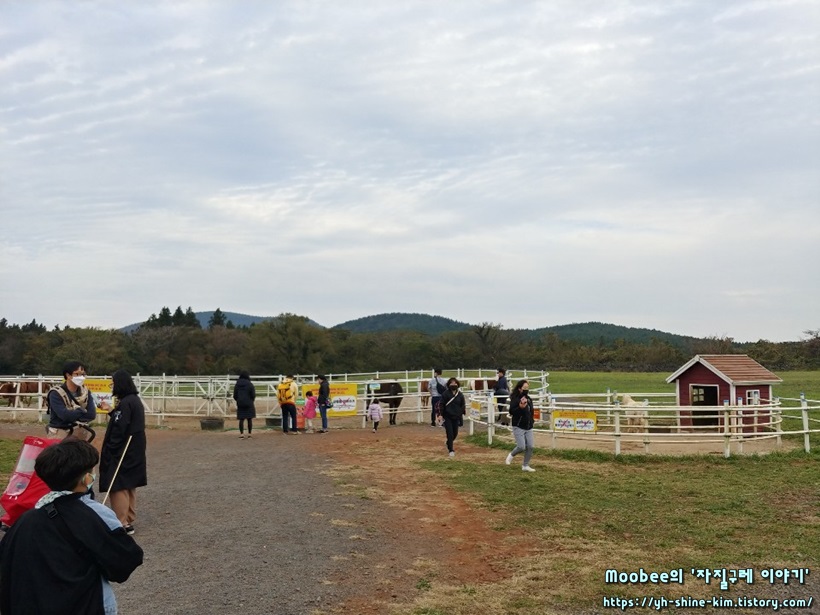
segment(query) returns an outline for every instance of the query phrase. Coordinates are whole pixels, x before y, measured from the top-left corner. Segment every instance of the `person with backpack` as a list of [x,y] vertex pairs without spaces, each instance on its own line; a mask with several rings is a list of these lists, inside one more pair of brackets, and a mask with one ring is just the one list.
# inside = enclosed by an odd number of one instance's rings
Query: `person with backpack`
[[143,561],[143,549],[128,535],[113,511],[92,499],[88,494],[95,479],[93,471],[99,460],[97,450],[89,443],[72,437],[46,448],[36,459],[34,469],[51,490],[38,501],[34,508],[23,514],[0,542],[0,613],[7,615],[35,613],[47,613],[53,615],[111,615],[117,613],[117,605],[111,582],[123,583]]
[[437,417],[441,416],[441,401],[443,392],[446,390],[446,383],[442,376],[442,370],[439,368],[434,368],[433,372],[433,376],[428,383],[428,388],[431,398],[430,402],[431,408],[431,426],[437,427]]
[[[79,361],[70,361],[65,363],[62,370],[64,382],[60,385],[51,389],[46,398],[49,417],[49,422],[46,428],[46,432],[49,437],[63,437],[69,435],[76,423],[87,423],[95,420],[97,406],[92,394],[84,384],[86,377],[85,365]],[[99,407],[106,411],[110,411],[110,405],[106,402],[102,402]],[[74,434],[82,438],[86,432]]]
[[297,418],[296,400],[298,393],[298,389],[293,375],[286,375],[282,382],[277,386],[277,397],[282,413],[282,427],[285,434],[289,433],[298,434],[297,425]]
[[463,417],[466,413],[466,402],[464,394],[460,390],[460,383],[454,376],[447,380],[446,387],[441,400],[444,425],[446,432],[446,445],[448,449],[448,454],[451,459],[455,456],[454,448],[453,444],[458,435],[459,427],[463,425]]

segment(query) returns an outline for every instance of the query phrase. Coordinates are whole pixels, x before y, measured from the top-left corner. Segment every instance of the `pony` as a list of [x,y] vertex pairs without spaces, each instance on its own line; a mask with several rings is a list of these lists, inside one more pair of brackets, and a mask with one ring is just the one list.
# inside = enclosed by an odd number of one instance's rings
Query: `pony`
[[649,425],[649,412],[645,408],[649,406],[648,398],[641,402],[636,401],[629,394],[621,394],[620,399],[621,405],[625,407],[625,411],[623,415],[626,419],[627,426],[624,430],[625,432],[640,433],[648,431]]

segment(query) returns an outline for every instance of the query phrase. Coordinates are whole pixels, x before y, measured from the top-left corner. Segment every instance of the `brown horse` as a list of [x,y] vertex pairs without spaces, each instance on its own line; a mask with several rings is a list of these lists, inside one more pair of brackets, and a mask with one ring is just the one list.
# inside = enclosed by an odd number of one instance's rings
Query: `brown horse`
[[[37,396],[40,390],[40,383],[33,381],[18,381],[16,382],[6,382],[0,383],[0,398],[6,399],[8,407],[20,407],[23,405],[30,406],[32,402],[32,398]],[[51,384],[42,382],[42,392],[44,401],[47,393],[52,387]]]

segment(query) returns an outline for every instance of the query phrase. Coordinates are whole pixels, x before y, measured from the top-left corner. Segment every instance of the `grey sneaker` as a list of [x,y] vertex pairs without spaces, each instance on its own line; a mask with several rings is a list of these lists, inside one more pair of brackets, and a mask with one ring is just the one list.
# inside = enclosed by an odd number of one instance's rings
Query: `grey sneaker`
[[510,454],[508,454],[505,460],[505,464],[507,465],[511,465],[513,458],[513,456],[511,452]]
[[528,465],[524,465],[523,467],[522,465],[522,471],[527,472],[535,472],[536,470]]
[[452,458],[455,456],[455,452],[454,451],[450,451],[449,453],[449,457]]

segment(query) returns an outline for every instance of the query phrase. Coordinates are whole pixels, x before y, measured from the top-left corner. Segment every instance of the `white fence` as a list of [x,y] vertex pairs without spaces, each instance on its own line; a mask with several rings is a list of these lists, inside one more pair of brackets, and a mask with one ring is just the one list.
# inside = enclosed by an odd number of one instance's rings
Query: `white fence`
[[[638,443],[647,454],[653,446],[674,444],[688,446],[694,450],[697,445],[713,443],[721,446],[725,457],[730,457],[732,452],[743,453],[744,443],[773,440],[779,448],[784,436],[802,435],[804,451],[810,452],[810,434],[820,434],[820,401],[807,400],[804,395],[799,399],[762,400],[756,405],[692,406],[675,406],[675,394],[628,393],[634,399],[656,400],[646,405],[622,406],[616,401],[614,393],[572,395],[552,394],[545,390],[530,389],[538,415],[534,431],[548,438],[551,448],[556,448],[560,440],[579,442],[579,447],[588,442],[607,443],[620,456],[624,443]],[[508,416],[503,408],[500,413],[491,395],[475,394],[470,397],[470,435],[478,425],[486,428],[488,443],[492,443],[497,432],[508,433],[512,428],[498,424],[498,419]],[[586,421],[584,428],[569,427],[569,419],[562,423],[557,419],[574,416]]]
[[[147,418],[154,417],[158,425],[167,418],[182,417],[228,417],[232,410],[232,395],[236,377],[231,375],[209,376],[172,375],[144,376],[136,374],[133,379],[146,407]],[[403,415],[414,413],[416,422],[426,421],[424,414],[429,411],[429,394],[422,391],[422,384],[432,378],[432,370],[405,370],[401,371],[325,374],[330,383],[353,383],[357,384],[358,414],[364,415],[365,400],[372,386],[384,382],[398,382],[402,387],[402,402],[398,412]],[[17,410],[38,410],[38,420],[43,420],[47,389],[63,382],[59,376],[0,376],[0,383],[7,382],[19,388],[21,382],[39,383],[39,391],[24,396],[13,393],[5,399],[12,419],[17,419]],[[252,375],[257,395],[256,401],[257,413],[262,416],[274,416],[280,411],[275,390],[285,375]],[[468,392],[476,381],[484,381],[495,378],[496,370],[484,368],[472,369],[443,369],[444,378],[457,377]],[[526,378],[546,389],[548,373],[543,371],[523,370],[507,370],[508,380]],[[302,374],[294,376],[297,384],[317,382],[317,374]],[[89,376],[89,378],[104,379],[108,377]]]

